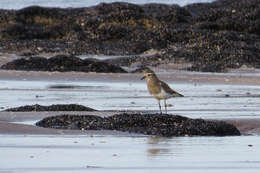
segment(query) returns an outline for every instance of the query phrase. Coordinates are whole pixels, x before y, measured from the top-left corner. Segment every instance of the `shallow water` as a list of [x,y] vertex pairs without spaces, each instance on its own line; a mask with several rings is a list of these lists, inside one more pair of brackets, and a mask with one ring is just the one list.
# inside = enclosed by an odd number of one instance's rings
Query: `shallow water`
[[148,137],[104,136],[16,136],[2,135],[0,142],[0,148],[1,152],[0,159],[0,172],[11,172],[16,173],[31,172],[85,172],[89,170],[97,172],[170,172],[176,170],[179,172],[221,172],[225,171],[238,173],[243,172],[259,172],[260,166],[260,137],[251,136],[233,137],[182,137],[170,138]]
[[59,7],[63,8],[74,7],[86,7],[96,5],[100,3],[107,3],[118,2],[118,1],[122,2],[126,2],[138,4],[153,3],[175,4],[182,6],[193,3],[206,2],[212,2],[215,0],[86,0],[88,1],[82,0],[47,0],[49,1],[43,0],[16,0],[15,3],[10,3],[10,0],[1,0],[0,5],[0,9],[19,9],[30,6],[35,5],[43,6],[48,7]]
[[[38,104],[44,105],[59,104],[81,104],[99,110],[119,110],[123,111],[130,110],[139,110],[155,112],[159,110],[159,108],[156,100],[150,96],[146,88],[146,84],[144,81],[136,82],[109,82],[87,81],[83,82],[61,81],[56,82],[52,81],[16,81],[0,80],[0,93],[1,97],[0,104],[0,110],[18,106]],[[170,113],[183,115],[195,118],[260,118],[260,103],[259,99],[260,95],[260,86],[228,85],[185,83],[168,83],[175,90],[185,95],[183,98],[173,98],[168,100],[166,104],[169,104],[168,112]]]

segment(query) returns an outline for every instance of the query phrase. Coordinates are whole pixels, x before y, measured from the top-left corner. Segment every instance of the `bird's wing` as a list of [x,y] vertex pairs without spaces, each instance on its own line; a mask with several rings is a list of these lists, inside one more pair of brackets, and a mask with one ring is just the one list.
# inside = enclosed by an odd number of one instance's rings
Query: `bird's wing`
[[178,97],[183,97],[185,96],[173,90],[169,87],[169,85],[162,81],[160,81],[160,84],[163,89],[164,87],[164,89],[166,92]]

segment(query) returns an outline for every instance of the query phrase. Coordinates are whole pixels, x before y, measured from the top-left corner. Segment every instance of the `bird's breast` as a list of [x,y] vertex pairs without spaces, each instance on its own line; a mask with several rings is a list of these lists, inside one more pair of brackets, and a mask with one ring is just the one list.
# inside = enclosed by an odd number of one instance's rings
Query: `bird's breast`
[[171,97],[172,97],[172,95],[166,92],[162,89],[161,90],[159,93],[156,93],[152,94],[154,97],[160,100],[163,99],[167,99]]
[[156,83],[151,82],[149,83],[148,84],[148,89],[151,95],[157,99],[161,100],[162,99],[167,99],[171,97],[171,94],[168,93],[161,87],[162,86]]

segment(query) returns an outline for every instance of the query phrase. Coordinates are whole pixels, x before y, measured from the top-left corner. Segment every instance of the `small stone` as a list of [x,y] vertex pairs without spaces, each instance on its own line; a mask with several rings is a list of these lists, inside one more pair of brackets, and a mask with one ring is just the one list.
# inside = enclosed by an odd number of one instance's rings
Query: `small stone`
[[39,51],[42,51],[44,49],[41,47],[37,47],[38,52]]
[[230,80],[226,78],[225,81],[227,82],[231,81]]

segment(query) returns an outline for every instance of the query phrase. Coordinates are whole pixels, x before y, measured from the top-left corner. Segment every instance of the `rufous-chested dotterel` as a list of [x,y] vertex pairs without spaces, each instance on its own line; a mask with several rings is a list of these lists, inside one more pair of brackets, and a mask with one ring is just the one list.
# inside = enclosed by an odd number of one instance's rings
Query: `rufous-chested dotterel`
[[149,69],[145,69],[144,71],[143,69],[144,75],[145,76],[141,78],[142,80],[146,78],[148,90],[151,95],[155,98],[157,99],[159,105],[160,113],[162,114],[161,106],[160,101],[164,99],[165,111],[167,114],[167,105],[166,100],[173,97],[184,97],[183,95],[171,89],[168,84],[158,79],[158,78],[155,73],[151,70]]

